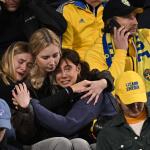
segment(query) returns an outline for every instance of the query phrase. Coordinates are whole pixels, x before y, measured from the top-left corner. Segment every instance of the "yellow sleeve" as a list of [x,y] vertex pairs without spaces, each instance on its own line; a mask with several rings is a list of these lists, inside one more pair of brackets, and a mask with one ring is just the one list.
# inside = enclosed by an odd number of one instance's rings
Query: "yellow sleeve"
[[67,22],[67,28],[64,34],[63,33],[62,42],[62,47],[64,48],[68,48],[73,49],[73,39],[74,35],[73,26],[72,24],[73,20],[72,15],[73,17],[72,13],[72,9],[71,11],[70,7],[67,7],[70,5],[66,5],[65,7],[64,5],[63,11],[63,15]]

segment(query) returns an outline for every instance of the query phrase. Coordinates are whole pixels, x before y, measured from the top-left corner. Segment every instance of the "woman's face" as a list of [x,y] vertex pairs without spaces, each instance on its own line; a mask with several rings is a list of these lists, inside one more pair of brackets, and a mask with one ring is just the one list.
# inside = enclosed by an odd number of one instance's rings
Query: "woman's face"
[[33,62],[32,55],[29,53],[23,53],[19,54],[16,54],[14,57],[14,67],[17,81],[20,81],[28,75],[30,70],[31,70]]
[[56,72],[56,80],[57,84],[58,84],[63,87],[67,87],[72,85],[76,83],[78,76],[80,73],[81,67],[79,65],[77,66],[70,61],[71,60],[65,59],[67,60],[61,60],[60,65]]
[[37,55],[36,60],[36,62],[39,67],[42,71],[47,72],[45,73],[51,72],[55,70],[59,62],[60,58],[60,48],[57,46],[53,44],[51,44],[51,45],[47,47],[40,51],[41,52]]

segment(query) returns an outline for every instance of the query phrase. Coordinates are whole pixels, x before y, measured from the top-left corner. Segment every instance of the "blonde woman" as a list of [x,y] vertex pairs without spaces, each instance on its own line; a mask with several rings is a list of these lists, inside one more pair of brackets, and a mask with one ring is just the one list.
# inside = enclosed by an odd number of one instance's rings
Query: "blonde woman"
[[10,45],[4,54],[4,55],[2,58],[0,66],[0,97],[6,100],[10,107],[13,107],[11,99],[12,99],[12,95],[11,90],[14,88],[15,84],[22,81],[26,78],[30,71],[32,66],[33,61],[32,56],[31,50],[28,43],[20,41],[19,41]]
[[[27,84],[31,94],[31,97],[39,99],[41,102],[45,100],[42,100],[42,99],[52,95],[53,85],[53,73],[55,70],[59,62],[61,55],[61,45],[60,40],[56,34],[50,30],[46,28],[42,28],[38,30],[31,36],[30,41],[30,43],[29,41],[32,50],[33,56],[35,60],[34,64],[27,81]],[[84,81],[80,83],[64,89],[61,91],[64,95],[64,97],[69,95],[69,91],[78,92],[80,92],[87,88],[87,86],[89,86],[91,82],[89,81]]]

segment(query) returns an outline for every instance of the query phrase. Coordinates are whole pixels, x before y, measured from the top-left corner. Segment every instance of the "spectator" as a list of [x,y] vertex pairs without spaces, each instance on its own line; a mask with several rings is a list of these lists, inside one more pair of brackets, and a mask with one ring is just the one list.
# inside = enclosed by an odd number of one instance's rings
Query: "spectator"
[[[99,50],[101,46],[101,40],[102,34],[101,30],[103,27],[103,22],[102,18],[103,8],[102,0],[76,0],[74,1],[69,1],[63,4],[58,10],[62,13],[65,18],[67,22],[67,29],[62,38],[62,47],[76,50],[79,54],[82,60],[85,60],[86,56],[89,52],[89,51],[95,54],[95,52],[97,57],[96,59],[100,60],[99,54]],[[93,69],[97,68],[101,70],[99,66],[100,65],[97,65],[93,66],[93,63],[97,60],[91,61],[91,59],[87,60],[92,70]]]
[[27,41],[32,33],[36,30],[42,27],[48,27],[59,35],[60,35],[65,31],[66,27],[66,22],[62,15],[59,13],[55,11],[55,9],[50,6],[51,5],[46,2],[46,0],[7,0],[0,0],[0,28],[0,34],[2,38],[0,40],[0,56],[3,54],[6,49],[12,42],[20,40],[23,41]]
[[[62,12],[63,15],[68,23],[67,29],[65,33],[63,34],[62,43],[62,47],[67,48],[74,49],[79,53],[82,60],[84,60],[89,63],[91,69],[95,69],[96,68],[101,71],[102,70],[107,70],[108,68],[105,64],[105,59],[103,50],[102,39],[102,34],[103,34],[101,30],[104,26],[103,19],[102,21],[103,9],[103,5],[106,5],[106,3],[102,3],[102,1],[100,0],[93,1],[91,0],[78,0],[74,1],[69,1],[60,7],[59,11]],[[117,61],[114,61],[114,65],[110,68],[110,71],[114,77],[118,76],[121,72],[119,68],[123,68],[123,59],[117,59]],[[70,12],[75,12],[73,13],[68,13]],[[122,57],[124,56],[123,54]]]
[[149,141],[150,131],[149,133],[150,123],[149,113],[150,111],[149,106],[146,106],[147,99],[146,95],[146,91],[144,83],[141,77],[135,72],[131,71],[127,71],[127,72],[122,73],[118,79],[117,78],[115,86],[116,88],[116,96],[118,103],[120,107],[120,114],[110,121],[99,134],[97,140],[97,145],[96,150],[111,150],[124,149],[128,150],[143,149],[150,149]]
[[20,82],[25,80],[31,69],[33,62],[33,60],[31,50],[28,43],[20,41],[13,43],[8,47],[8,48],[2,58],[0,66],[0,97],[6,100],[10,108],[14,108],[12,102],[12,91],[16,84]]
[[8,143],[7,139],[6,130],[10,130],[12,128],[11,123],[11,113],[8,105],[4,100],[0,99],[0,149],[3,150],[19,150],[23,149],[19,146],[20,145],[16,146],[16,143],[11,144],[9,143]]
[[[106,5],[103,12],[103,20],[105,24],[104,28],[104,32],[102,40],[102,46],[104,46],[99,49],[99,54],[92,55],[94,54],[90,50],[87,56],[87,60],[89,60],[94,63],[95,59],[98,62],[93,66],[99,66],[102,70],[106,70],[106,69],[110,70],[110,71],[115,79],[123,72],[129,70],[133,70],[139,73],[145,82],[147,92],[150,92],[150,82],[149,78],[150,70],[150,58],[149,60],[150,54],[150,30],[148,29],[139,30],[137,29],[138,25],[138,23],[136,19],[136,15],[139,13],[143,12],[143,8],[136,8],[132,6],[130,6],[130,3],[126,0],[127,1],[117,0],[110,0]],[[97,55],[101,56],[99,57],[101,58],[97,59]],[[116,27],[114,29],[114,26],[118,26]]]

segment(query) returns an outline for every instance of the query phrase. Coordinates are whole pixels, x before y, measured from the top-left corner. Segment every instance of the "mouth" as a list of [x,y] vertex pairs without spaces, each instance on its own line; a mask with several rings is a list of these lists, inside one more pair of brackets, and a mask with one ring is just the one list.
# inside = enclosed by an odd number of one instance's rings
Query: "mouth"
[[70,84],[70,80],[66,80],[59,82],[63,85],[67,85]]
[[130,29],[130,32],[136,32],[137,31],[137,27],[134,27]]
[[20,76],[24,76],[26,74],[21,72],[20,72],[16,73]]

